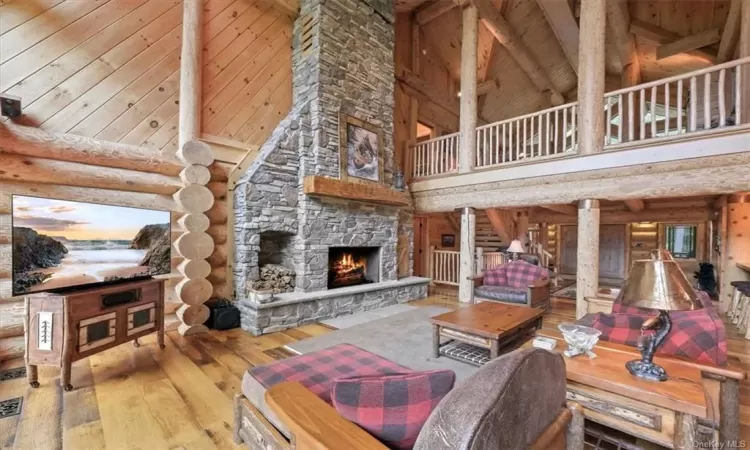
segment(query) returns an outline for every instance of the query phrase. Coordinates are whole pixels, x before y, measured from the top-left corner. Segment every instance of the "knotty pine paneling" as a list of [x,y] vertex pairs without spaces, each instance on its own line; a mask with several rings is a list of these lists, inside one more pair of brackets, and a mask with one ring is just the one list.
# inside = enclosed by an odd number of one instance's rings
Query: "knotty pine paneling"
[[[0,4],[0,91],[21,97],[25,114],[15,122],[49,130],[171,151],[176,150],[179,97],[182,0],[6,0]],[[292,19],[262,0],[204,0],[203,133],[235,140],[242,144],[262,145],[291,106],[291,53]]]

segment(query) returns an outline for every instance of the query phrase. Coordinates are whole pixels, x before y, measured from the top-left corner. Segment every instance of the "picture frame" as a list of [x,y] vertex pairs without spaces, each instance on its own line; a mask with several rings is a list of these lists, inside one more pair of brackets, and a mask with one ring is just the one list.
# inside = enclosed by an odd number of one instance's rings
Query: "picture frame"
[[455,246],[455,235],[453,234],[442,234],[441,237],[441,247],[445,247],[452,248]]
[[339,118],[339,141],[340,179],[348,182],[365,183],[384,183],[384,163],[382,130],[378,127],[356,118],[342,113]]

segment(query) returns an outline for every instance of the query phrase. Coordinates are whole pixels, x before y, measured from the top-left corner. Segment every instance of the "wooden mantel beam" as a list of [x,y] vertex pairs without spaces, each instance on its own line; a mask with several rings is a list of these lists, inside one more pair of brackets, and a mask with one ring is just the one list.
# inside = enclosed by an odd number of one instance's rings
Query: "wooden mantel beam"
[[563,50],[576,74],[578,74],[578,68],[579,28],[569,4],[567,1],[555,0],[536,0],[561,45]]
[[506,48],[537,89],[544,95],[549,95],[550,103],[555,106],[564,104],[565,100],[562,94],[557,90],[544,70],[523,42],[519,36],[497,10],[490,0],[470,0],[477,7],[481,21],[498,41],[502,45]]

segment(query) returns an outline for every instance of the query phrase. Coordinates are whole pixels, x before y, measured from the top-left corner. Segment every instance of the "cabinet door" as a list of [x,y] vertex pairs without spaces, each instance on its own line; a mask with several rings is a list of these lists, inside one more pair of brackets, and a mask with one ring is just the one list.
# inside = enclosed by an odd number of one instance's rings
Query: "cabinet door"
[[127,325],[127,336],[131,336],[138,333],[148,330],[156,330],[156,324],[155,320],[156,314],[156,302],[151,302],[145,304],[133,307],[127,309],[127,316],[128,320]]
[[77,348],[79,354],[114,342],[116,338],[116,312],[109,313],[82,320],[78,324],[79,337]]

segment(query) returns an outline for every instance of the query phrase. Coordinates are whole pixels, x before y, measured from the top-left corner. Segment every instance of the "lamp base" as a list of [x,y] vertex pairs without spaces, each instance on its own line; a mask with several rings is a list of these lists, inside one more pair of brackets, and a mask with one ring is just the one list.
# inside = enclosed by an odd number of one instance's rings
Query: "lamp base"
[[666,381],[668,378],[667,374],[664,368],[650,361],[637,360],[633,360],[626,363],[626,367],[632,375],[642,378],[655,381]]

